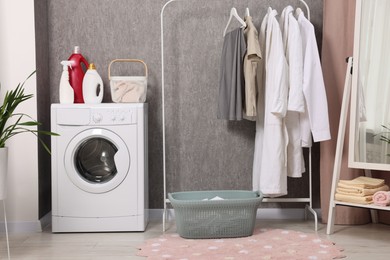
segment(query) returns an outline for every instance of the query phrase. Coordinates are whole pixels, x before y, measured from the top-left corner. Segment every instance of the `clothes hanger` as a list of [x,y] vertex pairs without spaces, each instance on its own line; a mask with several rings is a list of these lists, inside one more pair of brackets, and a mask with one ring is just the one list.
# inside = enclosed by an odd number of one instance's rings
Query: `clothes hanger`
[[[298,0],[306,7],[307,13],[307,18],[310,22],[310,11],[309,7],[305,1],[303,0]],[[297,8],[296,12],[297,16],[302,12],[304,12],[299,8]]]
[[232,19],[232,17],[234,17],[241,23],[242,27],[246,27],[246,24],[238,14],[236,9],[237,8],[233,7],[230,12],[230,16],[227,24],[223,33],[223,36],[225,36],[230,23]]
[[250,16],[249,8],[247,7],[245,12],[245,16],[244,17]]
[[298,17],[303,11],[302,12],[301,8],[298,7],[299,8],[296,8],[295,12],[297,19]]

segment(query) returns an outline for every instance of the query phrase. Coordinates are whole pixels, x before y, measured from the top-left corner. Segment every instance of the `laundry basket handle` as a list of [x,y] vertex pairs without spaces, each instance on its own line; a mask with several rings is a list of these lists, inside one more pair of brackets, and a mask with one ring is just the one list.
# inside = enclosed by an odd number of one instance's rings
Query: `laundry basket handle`
[[148,74],[148,69],[146,64],[143,60],[135,59],[116,59],[111,61],[108,67],[108,77],[110,81],[111,75],[111,65],[116,62],[138,62],[143,64],[145,69],[145,75],[147,78]]

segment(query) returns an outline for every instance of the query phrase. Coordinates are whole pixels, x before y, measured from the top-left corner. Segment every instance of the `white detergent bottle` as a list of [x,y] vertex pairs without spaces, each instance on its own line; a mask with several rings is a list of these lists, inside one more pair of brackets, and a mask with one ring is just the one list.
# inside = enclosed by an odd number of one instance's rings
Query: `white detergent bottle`
[[69,75],[68,66],[72,69],[71,63],[73,63],[70,61],[61,61],[61,65],[63,65],[63,70],[60,81],[59,92],[59,100],[61,104],[73,104],[74,102],[74,91],[72,87],[69,82]]
[[82,87],[83,93],[83,98],[85,103],[88,104],[97,104],[102,102],[104,91],[104,87],[102,79],[98,73],[97,72],[94,63],[90,63],[87,71],[85,75],[84,75]]

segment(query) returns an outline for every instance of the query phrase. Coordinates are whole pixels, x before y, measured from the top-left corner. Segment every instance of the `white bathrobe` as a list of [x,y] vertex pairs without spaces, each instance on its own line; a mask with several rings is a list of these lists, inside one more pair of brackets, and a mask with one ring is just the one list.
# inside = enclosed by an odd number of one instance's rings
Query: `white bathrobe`
[[289,83],[288,106],[288,111],[304,112],[305,108],[303,92],[303,60],[302,39],[298,22],[293,14],[293,9],[291,6],[287,6],[282,12],[280,19],[280,25],[282,33],[283,40],[283,44],[288,65],[289,71]]
[[301,33],[302,40],[304,64],[303,67],[303,91],[306,104],[306,108],[304,113],[300,115],[300,120],[302,140],[302,147],[311,147],[313,138],[314,142],[329,140],[331,138],[330,134],[327,99],[320,60],[315,35],[314,27],[304,15],[300,9],[297,13],[297,18]]
[[287,175],[290,177],[302,177],[302,173],[305,172],[305,167],[301,142],[301,134],[299,120],[299,113],[303,113],[305,109],[305,102],[303,92],[303,68],[302,39],[298,23],[293,14],[293,9],[291,6],[287,6],[282,12],[279,22],[281,28],[283,40],[284,49],[288,65],[289,77],[288,86],[289,84],[288,101],[288,109],[285,121],[289,137],[289,141],[287,151]]
[[257,113],[255,147],[253,174],[253,190],[260,190],[264,195],[273,197],[287,194],[287,150],[288,136],[284,120],[287,110],[288,78],[287,63],[284,53],[282,36],[278,22],[275,17],[277,14],[276,10],[269,8],[267,14],[264,18],[261,26],[260,37],[261,50],[265,50],[263,57],[264,62],[263,77],[263,91],[259,97],[257,107]]

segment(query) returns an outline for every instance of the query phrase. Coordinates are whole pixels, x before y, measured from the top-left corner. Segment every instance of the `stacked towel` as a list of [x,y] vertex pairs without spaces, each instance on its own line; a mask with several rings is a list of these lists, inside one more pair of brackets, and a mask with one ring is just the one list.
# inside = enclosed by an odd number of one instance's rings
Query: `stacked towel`
[[339,201],[354,203],[361,204],[369,204],[373,203],[373,195],[378,192],[389,191],[389,186],[385,184],[384,180],[370,177],[361,176],[351,180],[340,180],[336,189],[335,199]]
[[385,184],[384,179],[380,179],[369,177],[364,176],[360,176],[352,180],[339,180],[339,183],[354,187],[367,188],[377,188],[382,186]]
[[335,195],[335,199],[339,201],[347,202],[351,203],[364,204],[371,204],[372,202],[372,196],[359,196],[347,195],[336,193]]
[[336,192],[340,194],[356,196],[363,196],[374,195],[376,192],[381,191],[389,191],[389,187],[388,185],[384,185],[377,188],[362,188],[349,186],[341,183],[339,183],[338,188],[337,186]]
[[382,206],[389,206],[390,204],[390,192],[388,191],[377,191],[373,196],[373,202],[375,205]]

